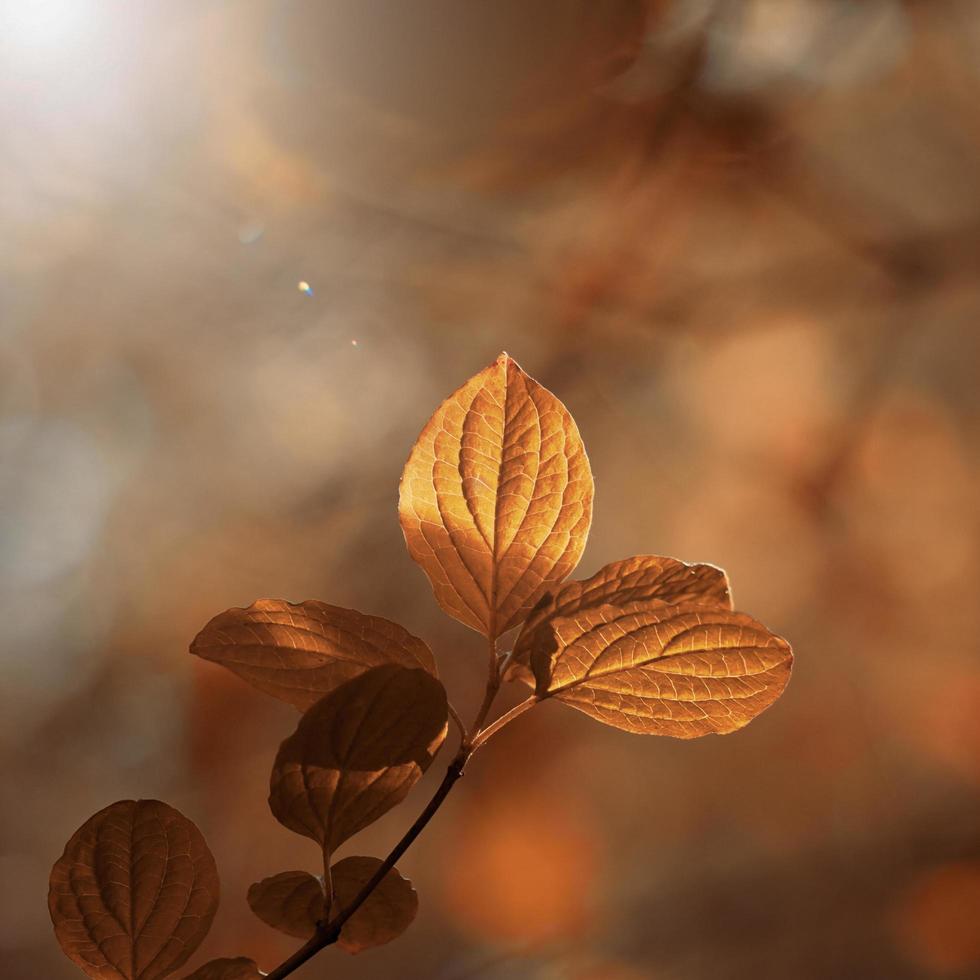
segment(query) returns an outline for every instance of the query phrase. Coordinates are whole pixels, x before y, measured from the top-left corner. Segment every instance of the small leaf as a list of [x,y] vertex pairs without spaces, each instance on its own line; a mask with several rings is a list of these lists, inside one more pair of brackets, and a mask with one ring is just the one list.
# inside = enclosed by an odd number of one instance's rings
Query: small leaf
[[198,828],[178,811],[157,800],[126,801],[114,803],[90,818],[70,839],[61,858],[55,863],[50,877],[49,910],[61,948],[86,974],[99,980],[155,980],[174,972],[189,958],[207,934],[219,903],[219,882],[214,860]]
[[257,917],[273,928],[293,937],[304,939],[311,937],[316,930],[317,922],[324,919],[325,893],[320,879],[304,871],[288,871],[265,879],[250,886],[247,895],[248,904]]
[[282,743],[274,764],[269,801],[274,816],[289,829],[319,842],[327,854],[401,801],[425,771],[446,737],[448,712],[445,688],[426,670],[389,666],[376,668],[342,685],[317,703],[303,716],[295,733]]
[[546,590],[565,578],[577,564],[585,545],[592,514],[593,482],[587,456],[575,422],[565,407],[554,395],[528,376],[505,352],[493,364],[469,380],[438,408],[420,434],[406,464],[400,483],[399,515],[409,552],[427,575],[440,605],[448,614],[485,635],[497,637],[518,624]]
[[[341,929],[338,945],[352,954],[387,943],[401,935],[409,926],[417,914],[418,898],[412,884],[395,869],[391,869]],[[340,910],[350,905],[383,863],[379,859],[368,857],[348,857],[334,865],[331,871],[335,895],[335,909]]]
[[605,604],[623,605],[631,602],[692,603],[727,610],[732,609],[729,581],[724,571],[710,564],[688,564],[668,557],[641,555],[608,564],[588,579],[566,583],[554,592],[544,595],[527,618],[515,643],[507,678],[525,680],[533,686],[528,668],[534,648],[549,641],[550,633],[547,623],[556,616],[570,616],[581,610]]
[[193,972],[184,980],[258,980],[265,975],[258,968],[254,960],[242,957],[236,958],[221,958],[210,961]]
[[232,608],[213,618],[195,638],[190,648],[191,653],[224,666],[262,691],[305,710],[331,690],[374,667],[393,664],[426,670],[436,676],[435,660],[426,644],[390,620],[313,600],[293,604],[279,599],[260,599],[247,608]]
[[793,654],[788,643],[745,614],[693,604],[669,605],[636,601],[622,606],[606,605],[587,607],[568,617],[558,616],[549,622],[550,643],[535,647],[531,664],[537,681],[536,692],[539,698],[554,697],[606,724],[632,732],[690,738],[710,733],[728,733],[744,726],[780,696],[789,679]]

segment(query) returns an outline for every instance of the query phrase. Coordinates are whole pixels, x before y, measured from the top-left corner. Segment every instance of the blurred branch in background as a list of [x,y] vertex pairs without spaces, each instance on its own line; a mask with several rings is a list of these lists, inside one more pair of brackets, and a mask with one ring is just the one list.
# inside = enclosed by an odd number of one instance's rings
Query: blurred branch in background
[[[237,952],[276,963],[290,947],[248,918],[246,885],[301,858],[268,817],[263,790],[276,745],[293,717],[190,662],[185,647],[212,612],[266,595],[321,599],[397,619],[431,643],[464,718],[478,707],[462,684],[481,643],[436,615],[403,548],[391,490],[419,427],[443,393],[506,349],[570,405],[601,475],[598,514],[582,574],[632,549],[720,563],[739,584],[737,602],[797,641],[798,669],[780,711],[738,737],[683,746],[600,736],[546,708],[476,761],[444,815],[445,836],[479,859],[463,868],[439,858],[456,847],[423,841],[405,866],[423,897],[418,923],[401,943],[354,961],[332,957],[331,977],[388,977],[418,963],[418,977],[706,978],[969,977],[980,968],[977,940],[980,689],[977,643],[980,250],[980,21],[973,0],[550,0],[463,4],[440,0],[0,1],[0,656],[2,787],[0,944],[8,978],[68,977],[38,895],[76,815],[130,795],[167,798],[201,825],[222,868],[224,904],[201,958]],[[399,828],[382,820],[362,844],[386,853]]]

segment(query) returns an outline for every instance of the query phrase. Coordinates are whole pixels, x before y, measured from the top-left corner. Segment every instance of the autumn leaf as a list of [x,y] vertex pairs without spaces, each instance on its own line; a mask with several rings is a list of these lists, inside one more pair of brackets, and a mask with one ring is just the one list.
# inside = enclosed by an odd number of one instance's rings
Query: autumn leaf
[[257,917],[270,926],[290,936],[306,939],[313,935],[318,921],[325,919],[325,895],[321,880],[307,872],[299,871],[287,871],[265,879],[250,886],[247,895],[248,904]]
[[178,811],[157,800],[128,801],[113,803],[90,818],[70,839],[61,858],[55,863],[50,878],[49,909],[58,940],[67,956],[91,977],[103,980],[157,980],[175,971],[189,958],[207,934],[219,903],[219,883],[214,860],[198,828]]
[[255,961],[242,957],[235,958],[221,958],[210,961],[199,968],[185,978],[185,980],[258,980],[265,975],[259,970]]
[[[248,903],[257,916],[270,926],[296,938],[309,939],[316,930],[318,921],[322,921],[325,896],[321,879],[303,871],[290,871],[268,878],[251,886],[248,893]],[[409,881],[392,868],[341,928],[337,944],[352,953],[386,943],[400,935],[412,922],[417,912],[417,896]],[[366,857],[348,857],[330,868],[334,898],[332,909],[334,915],[351,904],[382,865],[381,859]]]
[[[352,954],[390,942],[406,930],[417,914],[418,898],[413,886],[393,868],[383,878],[360,907],[341,928],[338,945]],[[335,897],[334,908],[339,911],[349,906],[383,864],[378,858],[354,856],[346,858],[334,865],[331,872]]]
[[194,639],[190,652],[229,669],[260,690],[304,710],[334,688],[372,668],[389,664],[424,669],[436,675],[436,664],[426,643],[389,620],[313,600],[293,604],[281,599],[260,599],[247,608],[233,608],[214,617]]
[[788,683],[793,655],[787,642],[747,615],[693,603],[672,605],[655,602],[638,602],[615,605],[586,606],[570,616],[556,616],[548,622],[548,641],[536,644],[531,656],[538,699],[554,697],[604,723],[631,732],[690,738],[710,733],[728,733],[743,727],[776,699]]
[[635,602],[694,603],[726,610],[732,609],[729,581],[724,571],[710,564],[688,564],[669,557],[641,555],[608,564],[588,579],[566,583],[557,590],[542,597],[524,623],[511,655],[507,678],[528,680],[530,659],[534,648],[548,642],[551,634],[547,622],[557,616],[570,616],[583,609],[609,603],[619,605]]
[[593,482],[587,457],[574,420],[559,399],[532,379],[504,352],[493,364],[469,380],[437,409],[415,443],[400,481],[399,515],[409,552],[428,577],[440,606],[450,615],[483,634],[495,638],[518,624],[546,590],[563,580],[575,568],[585,545],[592,514]]
[[375,668],[346,683],[319,701],[303,716],[295,733],[282,743],[274,764],[269,801],[273,814],[285,827],[319,842],[327,854],[401,801],[421,776],[446,738],[448,713],[446,693],[441,683],[425,670],[391,666]]

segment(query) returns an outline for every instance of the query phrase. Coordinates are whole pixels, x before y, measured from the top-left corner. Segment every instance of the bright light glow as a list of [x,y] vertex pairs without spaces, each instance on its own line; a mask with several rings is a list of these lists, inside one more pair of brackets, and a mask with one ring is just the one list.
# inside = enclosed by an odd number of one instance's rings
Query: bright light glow
[[0,0],[0,46],[36,63],[47,63],[85,48],[99,33],[101,15],[105,15],[104,5],[98,0]]

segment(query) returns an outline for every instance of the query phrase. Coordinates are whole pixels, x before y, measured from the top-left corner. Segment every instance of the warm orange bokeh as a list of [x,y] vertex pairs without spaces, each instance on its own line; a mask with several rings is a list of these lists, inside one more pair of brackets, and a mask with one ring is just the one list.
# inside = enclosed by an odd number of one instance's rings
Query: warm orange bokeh
[[907,885],[895,908],[894,921],[896,940],[906,954],[923,969],[935,974],[962,975],[980,968],[980,930],[977,923],[980,910],[980,862],[964,863],[941,866],[922,873]]
[[457,926],[476,938],[521,947],[560,943],[589,930],[601,903],[601,861],[594,830],[573,798],[516,787],[501,799],[482,794],[479,800],[466,805],[456,832],[453,851],[440,860],[444,869],[446,906]]
[[[552,976],[937,980],[978,972],[967,918],[979,846],[980,494],[980,274],[975,249],[980,221],[980,41],[974,0],[607,0],[502,0],[489,4],[388,0],[0,0],[0,764],[0,959],[8,980],[78,978],[54,939],[43,897],[52,864],[81,820],[116,799],[163,798],[198,823],[218,861],[223,897],[213,929],[187,971],[216,956],[248,955],[268,968],[296,946],[250,914],[247,887],[285,868],[319,873],[317,846],[277,825],[266,803],[272,762],[298,715],[186,650],[212,615],[266,596],[319,600],[397,621],[429,645],[460,713],[471,719],[480,700],[486,641],[442,615],[401,537],[395,487],[413,442],[440,399],[506,349],[574,415],[597,480],[593,527],[575,579],[636,553],[718,564],[731,575],[735,603],[794,644],[794,676],[778,703],[740,733],[685,741],[621,734],[555,702],[529,712],[477,755],[434,822],[398,865],[419,891],[419,916],[398,941],[354,958],[337,950],[296,977],[549,980]],[[385,855],[440,779],[440,758],[410,797],[337,854]],[[547,917],[525,912],[539,882]]]

